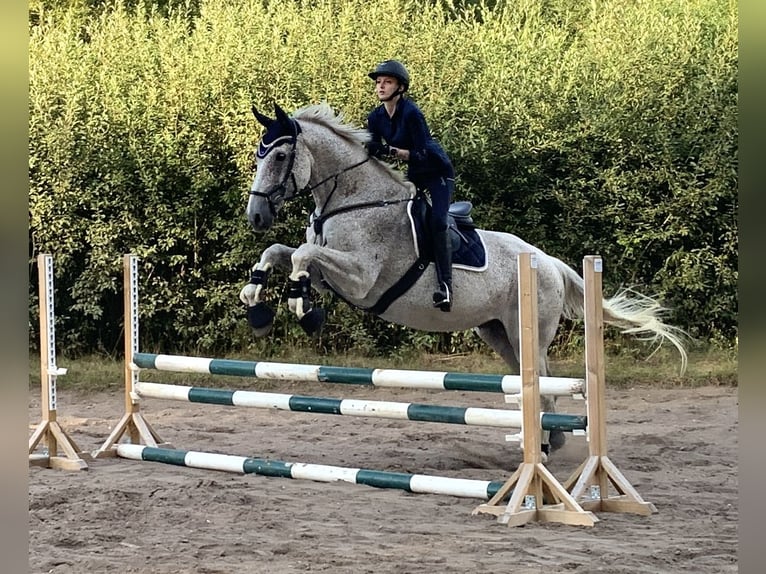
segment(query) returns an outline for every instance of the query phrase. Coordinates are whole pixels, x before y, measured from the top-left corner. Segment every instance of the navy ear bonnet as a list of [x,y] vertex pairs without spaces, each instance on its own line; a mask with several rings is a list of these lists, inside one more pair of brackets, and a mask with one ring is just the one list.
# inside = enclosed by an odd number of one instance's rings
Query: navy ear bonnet
[[255,112],[258,119],[267,129],[259,144],[257,152],[257,158],[262,159],[275,148],[285,143],[295,144],[298,135],[301,131],[299,124],[294,120],[290,118],[277,106],[275,106],[276,114],[276,119],[272,120]]

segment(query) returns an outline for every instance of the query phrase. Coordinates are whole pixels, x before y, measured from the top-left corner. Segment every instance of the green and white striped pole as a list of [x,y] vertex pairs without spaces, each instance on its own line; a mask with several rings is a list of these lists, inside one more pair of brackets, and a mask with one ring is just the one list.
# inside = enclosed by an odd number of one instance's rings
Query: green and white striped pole
[[275,477],[310,480],[320,482],[335,482],[340,481],[380,488],[397,489],[415,493],[427,493],[488,500],[497,493],[504,481],[489,481],[370,470],[332,466],[278,461],[238,456],[192,451],[168,449],[130,444],[117,444],[117,457],[135,460],[156,462],[192,468]]
[[[512,410],[445,406],[411,403],[330,398],[237,390],[226,390],[145,382],[137,382],[134,389],[140,397],[230,406],[235,406],[340,415],[382,418],[506,428],[520,428],[522,424],[522,411]],[[541,413],[541,425],[544,430],[574,431],[587,429],[587,416],[553,413]]]
[[[332,383],[402,388],[470,391],[513,394],[521,392],[521,375],[482,374],[450,372],[362,368],[295,364],[195,357],[162,354],[134,353],[133,361],[137,368],[175,372],[226,375],[261,379]],[[584,379],[541,376],[539,380],[541,394],[555,396],[584,395]]]

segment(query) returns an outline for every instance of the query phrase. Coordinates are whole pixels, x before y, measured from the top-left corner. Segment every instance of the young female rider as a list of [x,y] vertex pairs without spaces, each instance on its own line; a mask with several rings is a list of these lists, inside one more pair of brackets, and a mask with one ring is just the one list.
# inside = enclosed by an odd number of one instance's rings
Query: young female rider
[[437,288],[433,295],[433,305],[444,311],[451,311],[452,300],[451,244],[447,227],[447,214],[454,187],[454,171],[451,161],[439,143],[433,139],[423,114],[417,105],[405,96],[410,80],[408,71],[398,60],[387,60],[380,63],[368,76],[375,81],[375,92],[382,105],[377,106],[368,116],[367,127],[372,136],[368,149],[371,155],[380,158],[394,158],[408,163],[407,177],[417,188],[427,190],[431,198],[432,208],[430,225],[433,239],[437,277]]

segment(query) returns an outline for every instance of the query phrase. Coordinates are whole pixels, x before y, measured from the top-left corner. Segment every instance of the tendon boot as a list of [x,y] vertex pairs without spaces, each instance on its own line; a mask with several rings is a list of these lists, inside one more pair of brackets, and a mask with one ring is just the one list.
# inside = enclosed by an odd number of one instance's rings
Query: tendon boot
[[448,229],[434,233],[434,252],[438,286],[433,295],[433,305],[446,313],[451,311],[452,297],[452,257],[451,242]]

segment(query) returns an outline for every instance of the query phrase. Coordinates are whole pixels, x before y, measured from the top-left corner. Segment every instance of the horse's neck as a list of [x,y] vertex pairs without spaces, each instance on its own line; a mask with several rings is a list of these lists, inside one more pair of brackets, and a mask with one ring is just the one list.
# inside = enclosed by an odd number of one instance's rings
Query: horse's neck
[[[397,237],[402,238],[409,236],[410,224],[407,215],[407,202],[414,194],[414,186],[400,179],[377,160],[368,157],[367,151],[361,146],[345,140],[339,143],[324,142],[313,150],[311,185],[317,185],[313,192],[315,207],[313,219],[316,227],[318,219],[321,224],[314,229],[323,236],[323,240],[338,247],[342,245],[344,250],[371,242],[379,242],[383,238]],[[384,259],[388,260],[388,254],[396,258],[408,258],[408,247],[398,245],[386,251]]]
[[311,185],[318,185],[313,192],[317,214],[324,213],[357,204],[380,201],[405,199],[413,194],[413,190],[405,183],[397,178],[375,160],[367,157],[367,150],[344,141],[347,149],[337,146],[323,146],[312,153],[314,158]]

